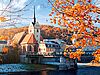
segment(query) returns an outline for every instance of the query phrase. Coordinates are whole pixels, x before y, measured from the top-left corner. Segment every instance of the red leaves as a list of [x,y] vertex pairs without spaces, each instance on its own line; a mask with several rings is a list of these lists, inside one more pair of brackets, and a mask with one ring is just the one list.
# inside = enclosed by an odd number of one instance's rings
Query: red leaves
[[56,24],[56,19],[55,20],[54,18],[53,23]]
[[49,14],[49,16],[52,16],[52,14]]
[[90,3],[92,0],[86,0]]

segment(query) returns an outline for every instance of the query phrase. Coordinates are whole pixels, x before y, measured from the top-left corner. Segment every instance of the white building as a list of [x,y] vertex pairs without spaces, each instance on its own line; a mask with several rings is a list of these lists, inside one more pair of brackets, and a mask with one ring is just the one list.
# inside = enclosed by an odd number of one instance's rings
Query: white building
[[[64,44],[63,45],[63,47],[61,41],[62,40],[54,39],[44,39],[44,41],[40,42],[39,47],[39,51],[38,52],[39,54],[48,55],[62,55],[64,48],[64,46],[63,48]],[[66,46],[67,45],[65,45],[65,46]]]

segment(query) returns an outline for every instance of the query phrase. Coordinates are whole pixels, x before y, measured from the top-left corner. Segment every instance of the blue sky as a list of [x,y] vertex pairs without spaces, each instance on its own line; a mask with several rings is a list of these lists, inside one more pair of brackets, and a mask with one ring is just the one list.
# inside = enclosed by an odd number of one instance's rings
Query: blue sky
[[[49,13],[51,12],[51,6],[52,5],[48,4],[48,0],[11,0],[12,1],[8,7],[7,6],[7,10],[2,15],[2,11],[0,11],[0,16],[4,16],[8,19],[11,19],[9,21],[2,23],[0,23],[0,28],[4,26],[9,27],[11,27],[10,25],[18,27],[23,26],[27,26],[31,23],[33,19],[32,20],[33,16],[34,8],[35,5],[36,11],[36,17],[37,21],[41,24],[46,24],[51,25],[49,19],[50,19]],[[3,10],[5,9],[8,4],[9,4],[10,0],[4,0],[0,0],[0,10]],[[21,10],[22,9],[26,11],[22,11],[15,13],[11,13],[10,12],[14,11]],[[98,2],[95,4],[99,6],[100,3]],[[92,0],[92,4],[93,3],[97,0]],[[95,24],[95,25],[100,27],[98,23]],[[6,12],[9,11],[11,11],[9,12]],[[29,6],[26,6],[27,5]]]
[[[36,13],[36,17],[37,21],[41,24],[50,24],[49,19],[50,19],[49,14],[51,10],[51,8],[49,4],[48,5],[48,0],[34,0],[33,1],[32,4],[31,3],[29,7],[27,7],[31,10],[26,12],[25,11],[26,15],[24,16],[30,17],[28,16],[33,17],[34,11],[34,9],[33,9],[35,5]],[[32,1],[32,0],[28,0],[28,2],[31,1]],[[28,14],[28,12],[29,12],[29,13]],[[31,20],[30,19],[30,21],[31,21]]]
[[[26,11],[23,11],[15,13],[10,13],[6,11],[1,15],[4,16],[9,19],[11,19],[11,20],[4,23],[2,23],[0,24],[2,28],[5,24],[6,28],[8,23],[8,28],[11,22],[12,24],[13,26],[13,22],[17,21],[15,22],[18,23],[14,25],[17,27],[24,26],[28,26],[31,21],[32,23],[32,19],[34,16],[33,17],[34,12],[33,14],[34,10],[34,6],[35,6],[36,12],[36,17],[37,21],[41,24],[50,24],[49,18],[50,20],[49,14],[51,10],[51,6],[48,4],[48,0],[12,0],[12,4],[11,2],[7,9],[9,11],[16,11],[22,9]],[[5,9],[8,4],[9,4],[10,0],[0,0],[0,10],[1,10]],[[0,11],[0,16],[2,12],[3,11]],[[20,15],[20,17],[17,16],[18,15]],[[13,16],[13,15],[17,15],[15,16]],[[26,6],[27,5],[29,6]],[[12,6],[14,7],[11,7]]]

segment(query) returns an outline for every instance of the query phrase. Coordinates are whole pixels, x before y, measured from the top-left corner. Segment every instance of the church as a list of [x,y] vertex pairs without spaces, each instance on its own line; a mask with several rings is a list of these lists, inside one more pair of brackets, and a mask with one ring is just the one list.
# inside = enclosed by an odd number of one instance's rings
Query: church
[[24,54],[28,52],[35,53],[36,55],[38,51],[38,47],[41,40],[40,32],[40,28],[39,24],[36,20],[35,13],[35,6],[34,9],[34,22],[30,23],[29,27],[28,28],[28,32],[26,33],[27,32],[22,32],[15,34],[15,35],[12,40],[13,42],[13,44],[17,44],[17,45],[21,46],[21,51],[22,49],[21,53]]

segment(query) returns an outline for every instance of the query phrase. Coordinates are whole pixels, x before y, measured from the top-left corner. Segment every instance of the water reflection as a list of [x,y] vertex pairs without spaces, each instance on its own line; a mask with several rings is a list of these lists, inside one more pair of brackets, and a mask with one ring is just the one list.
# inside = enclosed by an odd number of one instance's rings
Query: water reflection
[[48,75],[47,72],[48,71],[43,71],[42,70],[41,75]]
[[77,70],[77,75],[100,75],[100,67],[89,67],[85,68],[82,68]]
[[[75,71],[57,71],[59,70],[53,71],[54,70],[50,71],[47,70],[46,72],[43,68],[43,71],[37,71],[35,67],[34,68],[34,64],[1,64],[0,67],[0,75],[100,75],[100,67],[83,67],[85,68],[81,67]],[[29,72],[30,71],[32,72]],[[4,74],[1,74],[2,73]]]
[[48,75],[76,75],[76,72],[74,71],[52,71],[48,72]]

